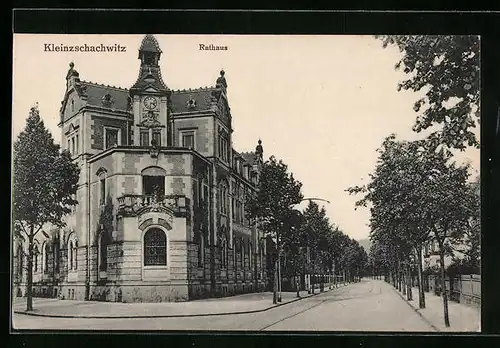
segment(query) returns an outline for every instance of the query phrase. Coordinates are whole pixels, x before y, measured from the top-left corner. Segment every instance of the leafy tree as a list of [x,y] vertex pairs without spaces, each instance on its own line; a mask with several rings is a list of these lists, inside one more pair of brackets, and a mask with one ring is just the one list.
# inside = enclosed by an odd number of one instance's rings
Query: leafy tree
[[480,236],[481,232],[480,209],[479,176],[474,182],[469,184],[466,207],[469,209],[470,218],[468,219],[466,224],[463,228],[463,234],[458,234],[455,238],[450,240],[449,246],[453,251],[457,251],[465,256],[465,260],[461,263],[469,267],[478,270],[480,269]]
[[399,70],[403,70],[409,77],[397,85],[398,90],[425,91],[425,96],[414,103],[414,110],[419,114],[413,129],[417,132],[427,129],[435,125],[440,125],[439,129],[431,133],[429,139],[434,145],[443,144],[451,148],[465,149],[466,145],[479,147],[479,143],[472,129],[476,126],[476,120],[479,121],[480,109],[480,41],[478,36],[460,35],[416,35],[412,36],[400,35],[384,35],[376,37],[382,40],[384,48],[390,45],[396,46],[403,55],[394,67]]
[[[410,272],[411,259],[414,251],[420,252],[422,243],[428,238],[429,230],[420,226],[420,222],[424,217],[418,203],[421,198],[420,182],[422,181],[422,169],[427,168],[427,162],[423,161],[421,152],[424,148],[425,142],[400,142],[395,140],[395,136],[391,135],[385,139],[379,152],[379,160],[375,173],[371,175],[371,182],[365,187],[355,187],[347,190],[352,193],[358,193],[362,192],[367,195],[356,204],[364,207],[368,201],[372,202],[370,223],[372,228],[371,237],[387,243],[388,240],[397,245],[396,263],[393,267],[398,275],[398,288],[401,278],[405,284],[403,291],[411,301],[412,297],[411,287],[408,281],[411,277]],[[380,238],[379,234],[384,234],[385,238]],[[421,299],[424,293],[420,288]]]
[[[290,215],[293,206],[301,202],[303,196],[301,192],[302,183],[294,179],[293,174],[288,172],[288,166],[282,160],[278,160],[272,156],[263,164],[260,175],[257,193],[247,197],[246,212],[247,217],[251,219],[257,219],[266,236],[269,236],[276,240],[278,252],[281,250],[280,242],[283,234],[289,231],[285,226]],[[277,289],[277,284],[275,280],[274,293],[274,299],[276,299]],[[275,263],[275,274],[277,266]]]
[[[325,270],[328,257],[328,246],[326,237],[330,230],[330,223],[324,207],[320,207],[315,201],[310,201],[303,214],[304,220],[303,232],[304,230],[304,243],[309,253],[310,264],[309,267],[309,272],[316,274],[324,271]],[[317,281],[313,275],[312,282],[313,280],[312,289],[314,293],[314,283]]]
[[59,145],[54,143],[52,136],[41,119],[37,107],[32,107],[25,128],[19,135],[14,144],[13,155],[13,220],[15,227],[14,232],[17,237],[28,241],[27,268],[27,311],[33,310],[32,298],[33,254],[35,237],[41,231],[44,226],[50,225],[58,227],[64,226],[63,216],[71,212],[71,208],[78,203],[73,197],[76,193],[80,170],[77,164],[72,162],[70,154],[66,151],[61,152]]
[[[384,141],[375,173],[371,177],[371,182],[365,187],[354,187],[347,190],[352,193],[365,193],[365,197],[358,201],[356,205],[365,205],[368,201],[372,203],[371,212],[371,223],[373,237],[392,247],[396,247],[398,264],[403,261],[407,278],[409,274],[408,265],[411,260],[411,248],[421,247],[422,242],[431,237],[436,240],[439,247],[442,288],[445,287],[444,271],[444,258],[450,240],[460,238],[464,232],[464,228],[475,210],[475,206],[471,206],[471,190],[467,187],[468,166],[459,166],[451,161],[452,155],[450,151],[443,148],[437,150],[426,141],[409,142],[396,142],[394,136],[390,136]],[[449,326],[447,294],[443,291],[443,301],[445,325]]]
[[[297,281],[304,268],[307,261],[303,243],[303,216],[298,210],[292,210],[283,227],[283,230],[288,232],[282,235],[282,247],[285,259],[284,266],[284,274],[289,278],[296,277]],[[300,297],[298,283],[297,286],[297,297]]]

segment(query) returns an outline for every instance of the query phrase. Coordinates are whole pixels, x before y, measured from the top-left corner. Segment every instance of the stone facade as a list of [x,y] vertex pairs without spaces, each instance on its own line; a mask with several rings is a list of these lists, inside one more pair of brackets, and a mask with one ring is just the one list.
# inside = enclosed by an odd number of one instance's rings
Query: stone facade
[[[79,203],[65,219],[66,225],[63,229],[46,228],[47,237],[37,236],[33,286],[35,296],[58,297],[62,299],[140,302],[180,301],[264,290],[266,252],[261,233],[253,222],[245,218],[245,197],[255,192],[263,157],[260,140],[255,152],[238,154],[232,147],[231,115],[226,92],[227,85],[223,71],[214,87],[182,91],[170,90],[163,81],[159,65],[161,51],[155,37],[146,35],[139,50],[140,70],[137,82],[129,89],[100,85],[81,80],[72,63],[67,75],[67,88],[61,108],[60,121],[63,149],[68,150],[81,168],[79,186],[76,197]],[[25,292],[26,271],[22,267],[26,262],[27,244],[15,240],[14,267],[16,294],[23,296]]]

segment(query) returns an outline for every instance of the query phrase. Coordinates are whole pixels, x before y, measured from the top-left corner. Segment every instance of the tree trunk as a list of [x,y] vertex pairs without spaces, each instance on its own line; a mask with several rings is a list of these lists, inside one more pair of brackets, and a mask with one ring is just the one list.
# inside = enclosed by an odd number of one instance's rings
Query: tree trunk
[[419,308],[421,309],[425,308],[425,297],[423,279],[422,261],[421,246],[416,249],[418,268],[418,279],[419,299]]
[[277,304],[277,299],[278,281],[278,269],[277,265],[278,261],[276,258],[274,265],[274,275],[273,294],[273,304]]
[[441,281],[442,293],[444,312],[444,317],[445,325],[446,327],[450,327],[449,315],[448,308],[448,301],[446,289],[445,273],[444,256],[444,252],[442,243],[441,242],[439,246],[440,248],[440,265]]
[[335,261],[332,266],[333,268],[333,287],[336,288],[336,280],[335,265]]
[[33,247],[34,239],[33,235],[34,231],[34,227],[32,225],[31,229],[30,234],[28,237],[29,243],[28,247],[27,278],[27,286],[26,290],[27,302],[27,306],[26,310],[29,311],[33,311],[32,285],[33,281]]
[[295,279],[296,287],[296,297],[299,298],[300,298],[300,277],[299,273],[296,273]]
[[398,287],[397,285],[398,291],[399,291],[403,290],[401,288],[401,276],[400,267],[400,263],[398,262],[396,273],[397,275],[397,279]]
[[406,265],[403,264],[400,271],[401,272],[402,284],[402,292],[405,297],[407,293],[407,279],[405,272],[406,274]]
[[394,288],[398,289],[398,280],[397,269],[395,265],[393,265],[392,268],[392,280]]
[[408,301],[412,301],[413,300],[412,291],[412,284],[411,269],[409,264],[407,267],[407,279],[408,277],[407,286],[407,299]]
[[278,302],[282,302],[282,298],[281,293],[282,289],[281,288],[281,265],[280,254],[278,250]]

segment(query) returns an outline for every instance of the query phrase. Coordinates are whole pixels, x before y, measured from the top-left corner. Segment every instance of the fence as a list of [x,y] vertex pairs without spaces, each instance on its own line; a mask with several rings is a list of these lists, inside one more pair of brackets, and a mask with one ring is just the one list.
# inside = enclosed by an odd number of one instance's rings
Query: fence
[[[458,276],[450,279],[446,276],[445,281],[445,288],[450,300],[461,303],[478,307],[480,306],[481,298],[481,275],[458,275]],[[441,278],[435,275],[430,275],[424,278],[424,291],[434,292],[436,295],[440,295],[442,291]]]

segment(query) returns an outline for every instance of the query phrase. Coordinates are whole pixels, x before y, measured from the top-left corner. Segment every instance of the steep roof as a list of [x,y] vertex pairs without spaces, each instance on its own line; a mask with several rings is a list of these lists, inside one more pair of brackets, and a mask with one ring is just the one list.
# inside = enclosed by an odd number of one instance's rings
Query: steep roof
[[136,90],[140,90],[144,89],[148,87],[152,87],[160,91],[164,90],[168,90],[168,88],[164,82],[162,77],[160,68],[158,67],[141,66],[140,72],[135,84],[130,88]]
[[[129,94],[127,89],[118,88],[118,87],[100,84],[95,83],[87,81],[81,81],[79,84],[79,88],[82,93],[87,97],[87,105],[102,107],[123,111],[128,111],[129,101],[128,103]],[[111,95],[111,101],[108,105],[105,100],[106,95]]]
[[154,36],[150,34],[148,34],[143,38],[139,51],[144,51],[162,53],[159,44]]
[[[88,105],[113,109],[123,111],[129,111],[129,90],[127,89],[86,81],[79,81],[78,86],[80,93],[86,96]],[[173,90],[171,96],[171,107],[173,113],[203,111],[211,109],[212,101],[215,97],[211,94],[217,88],[213,87],[204,87],[204,88],[181,90]],[[111,97],[111,104],[106,104],[105,97],[108,93]],[[189,106],[189,99],[195,100],[195,107]]]
[[[206,87],[190,90],[192,89],[184,90],[176,90],[172,91],[171,98],[171,107],[173,113],[200,111],[209,110],[215,97],[211,94],[217,88],[213,87]],[[189,103],[190,99],[192,99],[196,102],[190,106]]]
[[255,160],[255,152],[243,152],[239,154],[244,160],[247,163],[251,165],[254,164]]

